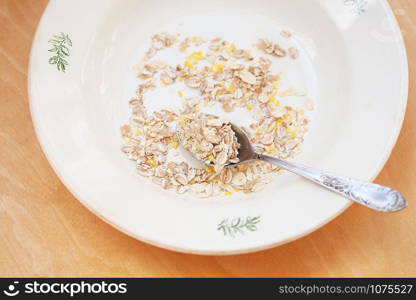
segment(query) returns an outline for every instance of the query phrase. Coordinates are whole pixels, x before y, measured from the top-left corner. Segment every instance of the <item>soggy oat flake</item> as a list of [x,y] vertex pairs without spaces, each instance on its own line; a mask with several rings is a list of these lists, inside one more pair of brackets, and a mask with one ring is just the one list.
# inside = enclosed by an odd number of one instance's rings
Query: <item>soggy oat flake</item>
[[[131,115],[129,124],[123,125],[121,131],[124,143],[122,150],[130,160],[135,161],[138,173],[165,189],[175,189],[179,194],[190,193],[202,197],[222,195],[231,195],[235,192],[251,193],[261,190],[271,180],[270,176],[280,169],[262,161],[255,161],[233,167],[224,168],[226,164],[238,162],[238,143],[229,123],[224,120],[201,113],[201,107],[218,102],[227,113],[239,108],[248,110],[255,121],[245,129],[254,147],[261,153],[284,159],[293,157],[297,152],[307,130],[308,121],[305,117],[303,110],[281,105],[277,97],[291,95],[290,91],[278,91],[280,87],[280,76],[270,72],[272,61],[266,57],[253,57],[248,50],[239,48],[233,43],[217,38],[208,41],[201,37],[186,37],[179,41],[179,35],[162,33],[152,36],[151,45],[145,56],[135,69],[136,74],[142,81],[136,89],[136,97],[129,100]],[[183,102],[178,112],[165,109],[151,113],[147,111],[143,101],[148,91],[177,83],[182,81],[188,89],[196,91],[198,95],[190,98],[185,98],[182,90],[178,93]],[[260,39],[256,46],[266,54],[276,57],[288,56],[294,59],[298,58],[298,50],[292,47],[286,50],[269,40]],[[178,149],[180,142],[208,165],[203,169],[194,168],[184,162],[178,162]],[[158,52],[176,46],[185,58],[182,64],[172,65],[153,58]],[[188,53],[189,46],[196,47],[207,43],[207,51],[200,50]],[[305,102],[305,110],[313,110],[313,104],[308,98]],[[290,37],[288,33],[281,32],[281,36]]]
[[185,115],[186,121],[179,125],[177,129],[177,133],[184,148],[193,153],[196,158],[202,161],[209,166],[213,167],[215,172],[219,173],[224,167],[226,165],[239,162],[238,155],[238,149],[240,146],[229,122],[210,115],[199,113],[194,114]]

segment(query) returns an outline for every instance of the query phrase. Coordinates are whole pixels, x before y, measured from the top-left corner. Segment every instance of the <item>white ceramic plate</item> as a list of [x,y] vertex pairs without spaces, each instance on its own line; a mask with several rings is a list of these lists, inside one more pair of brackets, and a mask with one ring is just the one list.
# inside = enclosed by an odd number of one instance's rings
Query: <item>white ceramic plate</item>
[[[315,116],[298,160],[304,164],[366,180],[372,180],[380,171],[388,157],[400,130],[407,98],[407,61],[400,32],[389,5],[383,0],[301,0],[293,1],[263,0],[259,1],[215,0],[204,1],[186,0],[167,1],[133,0],[79,0],[65,1],[51,0],[38,27],[31,54],[29,76],[30,103],[34,124],[43,149],[57,174],[72,193],[88,208],[107,222],[133,237],[158,246],[179,251],[203,254],[228,254],[255,251],[275,246],[300,237],[327,223],[350,205],[349,201],[322,189],[292,174],[285,173],[259,193],[207,199],[191,199],[166,192],[135,173],[135,167],[120,151],[121,140],[119,129],[129,118],[127,101],[134,91],[134,76],[132,67],[138,60],[151,35],[164,30],[181,31],[198,35],[219,36],[238,41],[273,35],[278,39],[280,27],[293,32],[303,58],[299,62],[288,65],[282,63],[283,70],[293,81],[304,85],[316,102]],[[61,31],[72,40],[72,46],[66,42],[70,53],[64,73],[48,61],[53,54],[48,40]],[[228,224],[248,217],[259,217],[254,231],[244,229],[233,237],[217,229],[223,219]]]

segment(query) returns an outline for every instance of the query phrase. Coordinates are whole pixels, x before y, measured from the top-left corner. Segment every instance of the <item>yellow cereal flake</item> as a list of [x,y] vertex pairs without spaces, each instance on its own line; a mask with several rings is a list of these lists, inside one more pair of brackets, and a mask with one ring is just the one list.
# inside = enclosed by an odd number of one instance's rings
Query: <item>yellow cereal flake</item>
[[194,66],[189,60],[185,60],[184,63],[184,65],[190,69],[193,69],[194,67]]
[[180,126],[184,126],[188,124],[189,122],[189,120],[185,119],[186,120],[181,120],[180,122]]
[[280,89],[280,82],[278,81],[274,81],[273,84],[273,89],[276,90]]
[[206,168],[206,172],[210,174],[214,174],[215,172],[215,170],[213,166],[207,166]]
[[205,59],[206,57],[204,56],[202,51],[196,51],[187,56],[184,62],[184,65],[190,69],[193,69],[200,61]]
[[215,73],[219,73],[223,71],[224,67],[224,64],[216,62],[214,63],[213,63],[211,67],[211,71]]
[[192,38],[191,36],[191,41],[194,42],[198,42],[199,41],[199,37],[195,36],[193,36]]
[[271,94],[268,99],[268,102],[272,104],[276,107],[280,106],[282,104],[276,99],[276,95],[275,94]]
[[304,109],[301,109],[297,112],[302,115],[303,114],[305,113]]
[[271,145],[266,148],[266,152],[270,154],[276,154],[277,151],[274,145],[273,144]]
[[286,132],[293,138],[297,136],[297,132],[291,128],[289,126],[287,129],[286,127]]
[[236,47],[235,43],[231,43],[229,47],[227,49],[228,52],[233,52],[236,48]]
[[236,89],[235,88],[233,85],[228,85],[226,89],[229,93],[234,93]]
[[202,51],[200,50],[198,51],[196,51],[190,54],[187,58],[191,58],[197,60],[201,60],[205,59],[205,56],[204,56]]
[[283,97],[290,96],[294,96],[295,94],[295,93],[292,89],[288,89],[288,90],[283,91],[279,93],[279,96]]
[[283,119],[285,119],[286,120],[291,118],[291,115],[287,113],[283,115]]
[[179,119],[180,126],[182,126],[186,125],[189,121],[189,117],[188,117],[185,115],[181,115],[177,118]]
[[256,135],[261,135],[262,134],[262,130],[259,128],[258,130],[257,128]]
[[234,193],[232,191],[228,191],[226,190],[222,193],[226,196],[230,196]]
[[248,110],[252,110],[253,109],[253,105],[249,104],[247,104],[246,107]]
[[183,97],[183,91],[180,90],[177,92],[179,97]]
[[214,161],[215,159],[213,155],[211,153],[208,157],[209,162],[210,161]]
[[135,136],[139,136],[143,134],[142,130],[138,128],[135,128],[134,132]]
[[281,124],[282,124],[283,120],[282,118],[277,118],[275,121],[274,131],[275,130],[277,130]]
[[156,167],[157,165],[157,163],[153,157],[149,157],[148,159],[147,157],[146,164],[152,167]]
[[173,149],[177,149],[179,146],[179,140],[178,142],[177,138],[172,138],[169,144],[168,145],[169,148]]
[[168,86],[168,84],[165,80],[161,79],[161,82],[163,86]]

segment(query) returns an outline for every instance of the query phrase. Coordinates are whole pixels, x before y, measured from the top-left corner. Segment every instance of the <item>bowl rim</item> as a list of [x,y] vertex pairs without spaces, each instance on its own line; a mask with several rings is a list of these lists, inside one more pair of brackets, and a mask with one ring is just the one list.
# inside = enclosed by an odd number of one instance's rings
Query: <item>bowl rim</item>
[[[34,102],[33,104],[34,94],[32,81],[34,76],[33,63],[36,59],[34,53],[35,44],[39,39],[39,28],[45,21],[48,16],[51,4],[55,0],[51,0],[47,5],[38,23],[32,44],[29,56],[28,73],[28,98],[30,114],[37,139],[42,150],[46,158],[59,179],[76,199],[92,213],[105,222],[114,228],[135,239],[149,244],[158,247],[183,253],[202,255],[232,255],[250,253],[269,249],[294,241],[311,233],[327,224],[347,210],[353,203],[348,201],[338,212],[310,229],[299,234],[275,243],[269,244],[230,250],[210,251],[195,249],[191,247],[185,248],[177,247],[139,235],[121,227],[104,216],[99,211],[92,208],[84,198],[83,196],[78,193],[64,177],[46,144],[46,140],[45,133],[40,129],[38,117],[33,111]],[[408,98],[408,90],[409,78],[408,61],[406,49],[399,25],[390,5],[387,0],[382,0],[381,3],[395,36],[397,40],[396,44],[403,73],[403,79],[401,83],[401,98],[400,117],[396,122],[396,129],[390,140],[387,150],[370,177],[372,182],[383,169],[390,156],[399,137],[402,127],[406,110]]]

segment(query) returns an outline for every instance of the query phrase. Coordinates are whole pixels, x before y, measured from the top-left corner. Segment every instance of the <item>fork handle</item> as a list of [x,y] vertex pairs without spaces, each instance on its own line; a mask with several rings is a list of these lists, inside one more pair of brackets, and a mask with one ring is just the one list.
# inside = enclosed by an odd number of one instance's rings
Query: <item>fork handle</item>
[[290,162],[261,154],[258,154],[258,159],[265,161],[294,173],[310,180],[330,190],[354,201],[377,211],[390,212],[398,211],[405,208],[407,206],[407,202],[401,194],[397,191],[388,187],[373,183],[345,177],[307,167],[297,163]]

